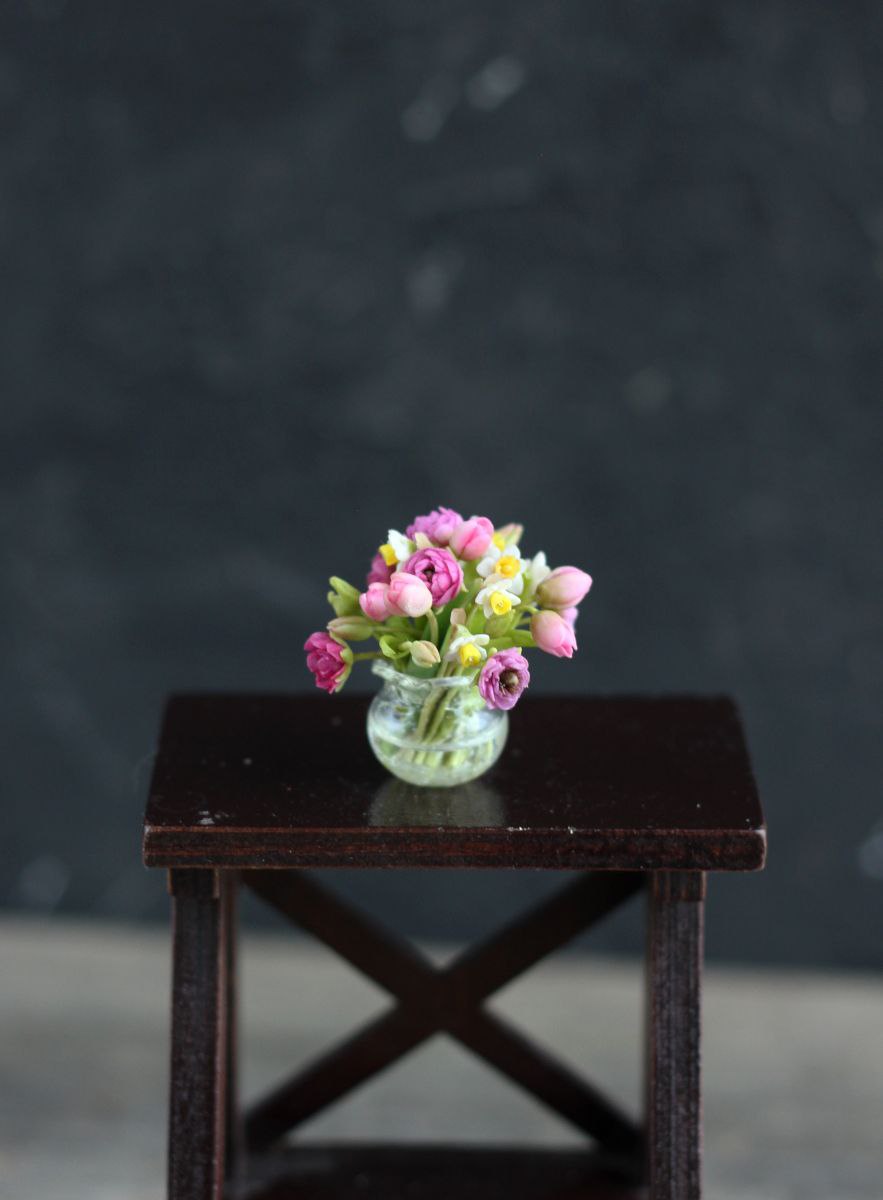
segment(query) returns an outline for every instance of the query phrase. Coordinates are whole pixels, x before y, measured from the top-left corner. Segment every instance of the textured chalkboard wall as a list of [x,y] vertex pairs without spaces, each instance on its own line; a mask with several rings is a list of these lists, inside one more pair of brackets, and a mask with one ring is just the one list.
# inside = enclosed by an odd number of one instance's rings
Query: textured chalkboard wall
[[[325,619],[323,579],[333,570],[356,577],[386,528],[438,503],[528,523],[526,544],[595,574],[577,661],[540,663],[535,690],[732,690],[743,706],[773,833],[768,874],[714,884],[709,949],[736,958],[883,965],[883,802],[880,794],[879,521],[883,360],[883,20],[879,4],[730,0],[573,1],[359,0],[335,3],[9,0],[0,11],[0,192],[3,576],[2,580],[3,822],[0,904],[149,918],[164,915],[163,881],[138,865],[139,821],[159,705],[169,688],[308,688],[299,646]],[[540,876],[436,877],[426,885],[395,874],[341,883],[424,934],[466,934],[550,883]],[[636,920],[614,926],[598,945],[635,945]]]

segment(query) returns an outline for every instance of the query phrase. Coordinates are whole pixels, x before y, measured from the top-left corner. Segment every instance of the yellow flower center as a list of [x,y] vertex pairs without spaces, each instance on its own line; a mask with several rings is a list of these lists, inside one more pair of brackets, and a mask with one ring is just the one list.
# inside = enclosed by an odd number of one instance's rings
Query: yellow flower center
[[497,548],[502,549],[506,546],[506,541],[504,535],[500,532],[495,532],[492,538],[492,542]]
[[387,566],[393,566],[399,561],[391,543],[385,543],[379,547],[379,552]]
[[458,656],[463,667],[471,667],[477,665],[481,660],[481,653],[474,644],[468,643],[461,646],[458,651]]
[[517,575],[520,567],[519,559],[512,555],[504,555],[500,557],[495,565],[495,569],[498,574],[508,578],[512,578]]
[[513,606],[512,599],[506,592],[496,591],[489,596],[489,602],[494,615],[501,616],[508,614],[511,610]]

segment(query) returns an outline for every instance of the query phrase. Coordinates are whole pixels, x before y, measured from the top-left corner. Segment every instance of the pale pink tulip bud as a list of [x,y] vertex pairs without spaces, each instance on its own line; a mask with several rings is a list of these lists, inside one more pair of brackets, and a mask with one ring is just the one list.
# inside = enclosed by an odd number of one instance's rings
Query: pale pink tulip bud
[[554,656],[571,658],[577,646],[574,630],[557,612],[550,610],[543,610],[533,616],[531,623],[531,632],[538,648]]
[[592,584],[592,578],[587,574],[574,566],[564,566],[555,569],[537,588],[537,598],[542,606],[559,610],[575,607],[584,599]]
[[426,583],[415,575],[405,571],[399,571],[394,573],[388,586],[387,601],[391,609],[399,615],[414,618],[425,615],[432,606],[433,600],[432,594]]
[[468,520],[461,522],[454,530],[450,538],[449,547],[458,557],[467,561],[473,561],[483,557],[491,543],[494,531],[493,523],[487,518],[473,516]]
[[579,612],[578,608],[576,606],[560,610],[560,614],[565,621],[574,629]]
[[394,613],[389,600],[390,584],[375,582],[370,584],[367,590],[359,596],[359,605],[366,616],[371,620],[377,622],[382,622]]

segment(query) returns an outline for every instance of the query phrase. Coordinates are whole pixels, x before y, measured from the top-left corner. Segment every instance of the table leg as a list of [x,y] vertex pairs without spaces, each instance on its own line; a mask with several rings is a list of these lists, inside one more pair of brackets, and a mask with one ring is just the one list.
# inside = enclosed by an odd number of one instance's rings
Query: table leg
[[221,1200],[224,1174],[227,1046],[227,929],[228,905],[222,901],[222,874],[209,869],[172,869],[168,876],[173,902],[173,977],[168,1165],[168,1200]]
[[648,1141],[650,1200],[698,1200],[701,1196],[701,1145],[700,1019],[705,877],[701,872],[663,871],[654,873],[650,887],[648,935]]
[[225,925],[226,977],[226,1042],[225,1167],[227,1180],[240,1180],[244,1170],[244,1124],[239,1103],[238,1074],[238,1029],[237,1006],[238,976],[237,948],[238,944],[238,896],[239,886],[238,873],[224,870],[221,875],[223,917]]

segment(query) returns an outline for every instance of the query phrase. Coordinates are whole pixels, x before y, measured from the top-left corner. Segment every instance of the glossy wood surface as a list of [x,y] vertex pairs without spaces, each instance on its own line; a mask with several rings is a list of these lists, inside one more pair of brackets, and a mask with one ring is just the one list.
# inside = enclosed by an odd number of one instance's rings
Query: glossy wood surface
[[509,742],[497,767],[476,782],[449,789],[421,789],[391,778],[373,757],[365,736],[366,697],[207,694],[174,696],[166,710],[145,819],[144,854],[146,865],[174,867],[510,867],[623,869],[752,870],[763,866],[766,841],[762,814],[736,709],[728,698],[526,697],[512,714]]
[[227,1200],[371,1200],[636,1200],[643,1194],[605,1165],[602,1160],[587,1152],[466,1147],[418,1146],[316,1146],[252,1162],[248,1187],[227,1191]]
[[702,1194],[701,985],[703,954],[705,877],[697,873],[663,872],[653,875],[650,889],[647,952],[648,1083],[647,1102],[650,1200],[700,1200]]
[[173,989],[167,1189],[168,1200],[217,1200],[222,1194],[225,1171],[227,1110],[229,1097],[226,1058],[229,949],[228,945],[229,883],[211,871],[184,870],[173,872],[170,879],[173,904]]

